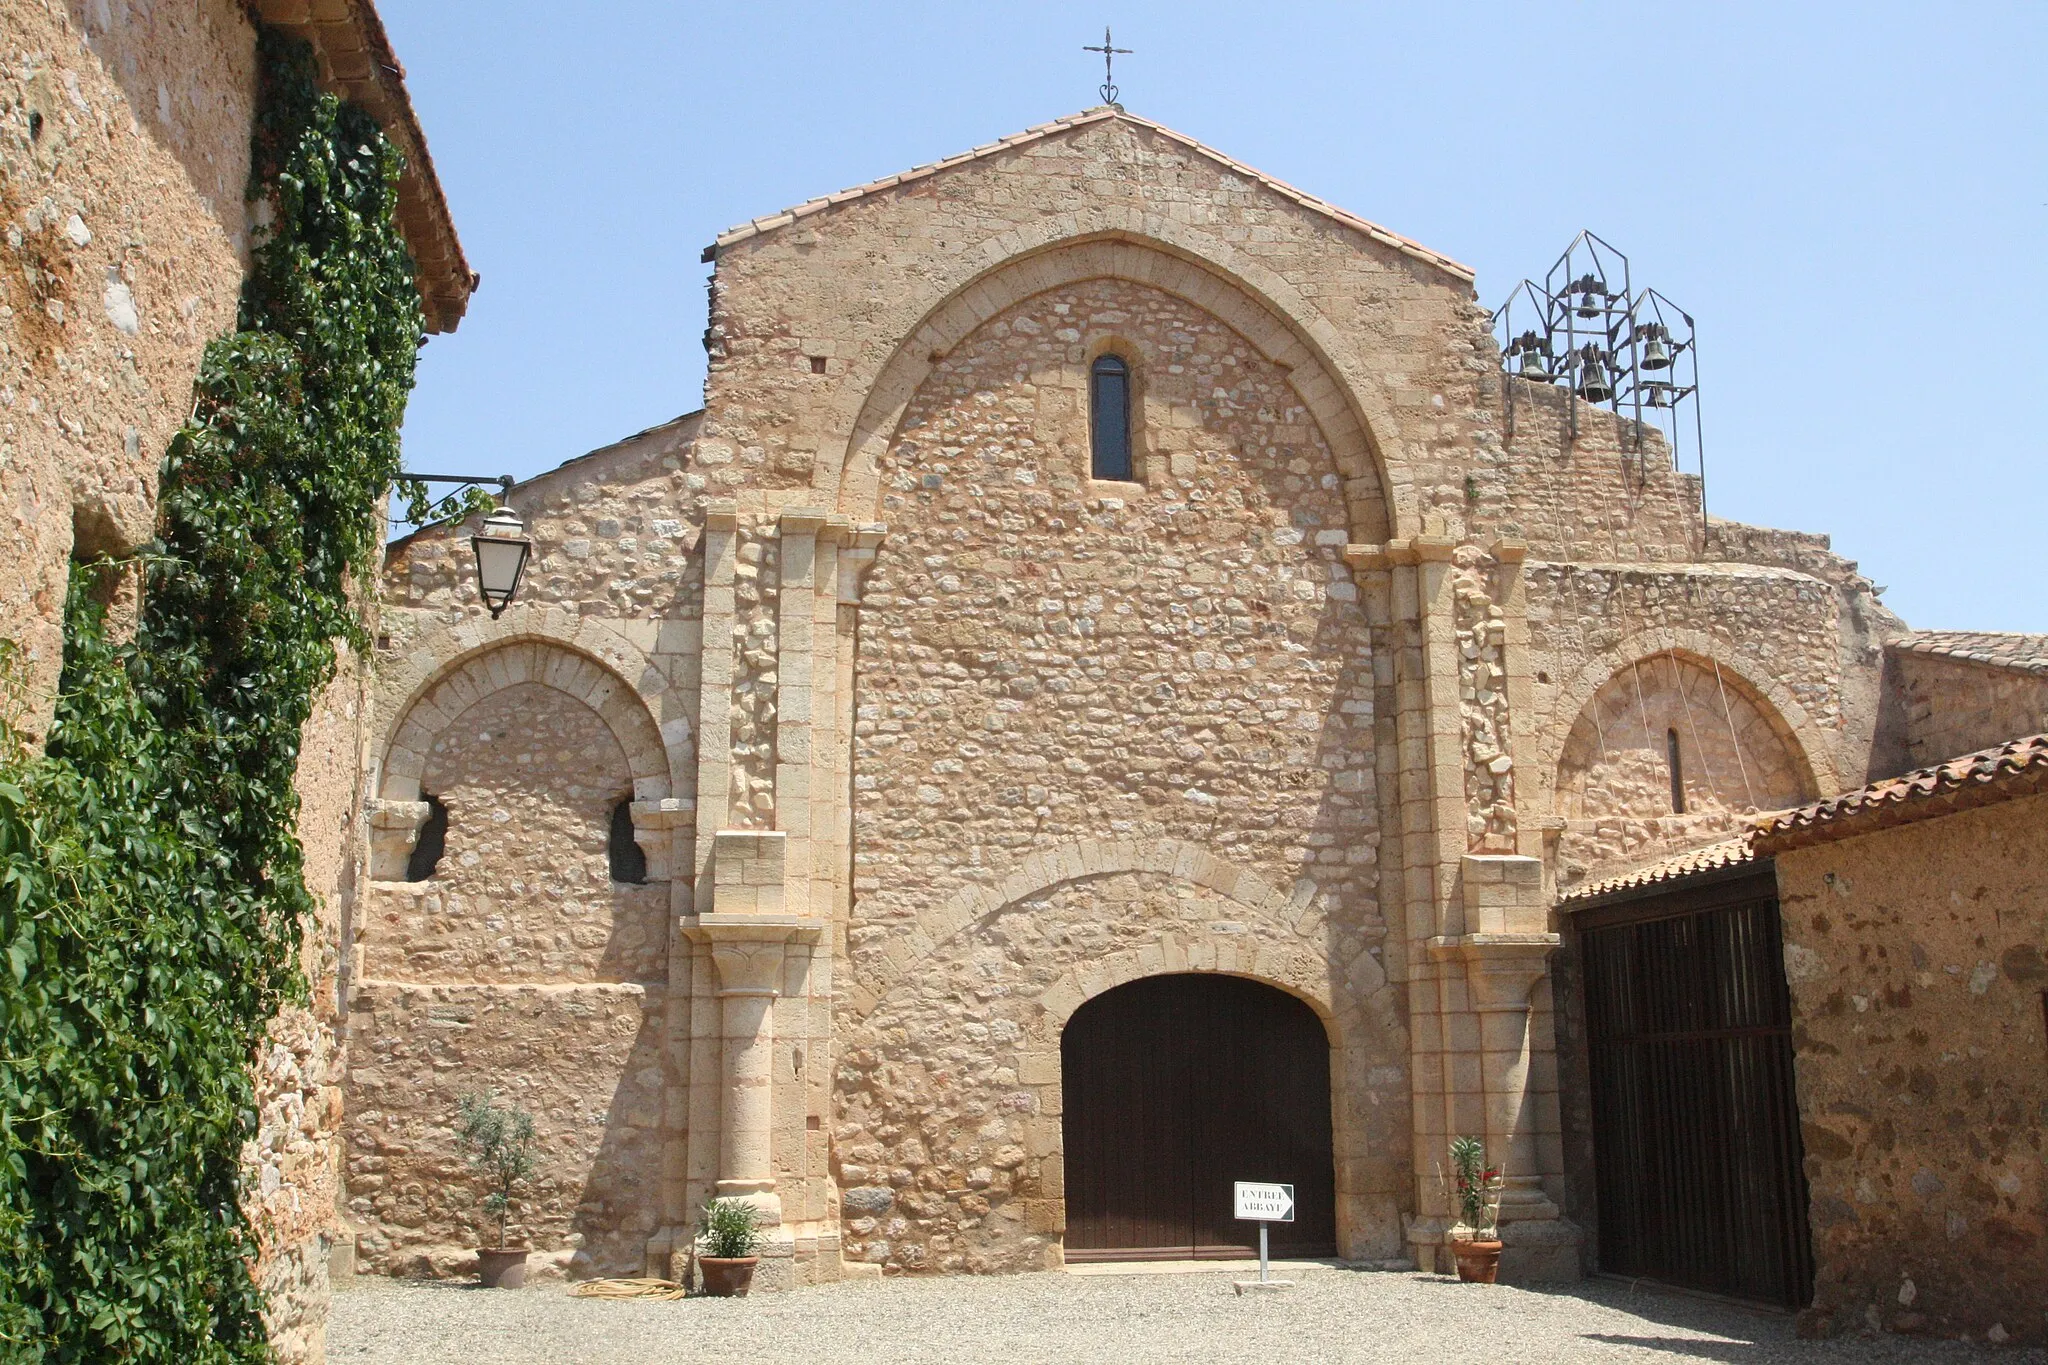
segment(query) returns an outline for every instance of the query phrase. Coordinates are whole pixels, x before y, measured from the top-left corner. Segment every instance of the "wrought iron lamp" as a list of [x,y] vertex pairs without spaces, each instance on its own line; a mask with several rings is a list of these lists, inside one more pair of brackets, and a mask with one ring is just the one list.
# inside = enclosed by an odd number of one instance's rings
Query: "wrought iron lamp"
[[468,489],[491,483],[500,485],[495,509],[488,514],[478,532],[470,537],[480,595],[492,618],[497,619],[512,602],[533,548],[522,519],[507,503],[514,480],[509,476],[459,476],[419,473],[400,474],[400,483],[451,483],[463,485],[440,501],[441,518],[463,515],[467,505],[454,502]]
[[480,594],[493,619],[497,619],[513,599],[532,550],[532,541],[526,537],[524,523],[510,506],[502,505],[485,519],[479,531],[471,537]]

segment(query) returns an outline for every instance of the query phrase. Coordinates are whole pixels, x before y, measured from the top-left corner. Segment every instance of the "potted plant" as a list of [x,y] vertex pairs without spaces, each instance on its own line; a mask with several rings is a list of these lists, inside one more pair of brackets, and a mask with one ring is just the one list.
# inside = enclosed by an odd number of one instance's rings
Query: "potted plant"
[[764,1239],[758,1225],[758,1207],[738,1199],[720,1198],[709,1201],[702,1210],[697,1262],[701,1272],[702,1292],[708,1296],[741,1297],[747,1296],[759,1257],[758,1252]]
[[485,1213],[498,1219],[497,1246],[477,1248],[481,1283],[486,1287],[522,1288],[530,1247],[507,1247],[507,1223],[517,1185],[531,1175],[535,1167],[535,1129],[532,1115],[515,1105],[498,1106],[495,1091],[483,1094],[472,1093],[460,1097],[458,1108],[458,1141],[472,1169],[486,1180],[489,1191],[482,1203]]
[[1454,1138],[1448,1148],[1461,1223],[1450,1231],[1460,1281],[1495,1284],[1502,1245],[1497,1232],[1498,1206],[1504,1171],[1500,1166],[1486,1166],[1483,1140],[1469,1135]]

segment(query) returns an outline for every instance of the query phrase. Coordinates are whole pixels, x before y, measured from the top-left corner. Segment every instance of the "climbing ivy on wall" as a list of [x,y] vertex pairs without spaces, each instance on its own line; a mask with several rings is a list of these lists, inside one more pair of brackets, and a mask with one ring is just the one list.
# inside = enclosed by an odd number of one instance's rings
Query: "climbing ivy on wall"
[[[336,642],[364,645],[349,586],[368,582],[378,539],[377,504],[398,473],[398,432],[423,324],[411,261],[394,222],[400,159],[368,115],[317,90],[305,45],[263,32],[251,188],[260,234],[235,331],[206,348],[191,421],[175,436],[162,467],[157,542],[138,564],[74,569],[60,697],[44,754],[31,755],[10,729],[0,759],[0,1361],[197,1363],[270,1359],[252,1267],[257,1239],[239,1204],[242,1148],[257,1130],[251,1063],[269,1018],[306,989],[296,970],[301,927],[314,905],[303,881],[294,782],[303,725],[335,666]],[[108,629],[108,575],[139,572],[143,596],[132,638],[118,643]]]

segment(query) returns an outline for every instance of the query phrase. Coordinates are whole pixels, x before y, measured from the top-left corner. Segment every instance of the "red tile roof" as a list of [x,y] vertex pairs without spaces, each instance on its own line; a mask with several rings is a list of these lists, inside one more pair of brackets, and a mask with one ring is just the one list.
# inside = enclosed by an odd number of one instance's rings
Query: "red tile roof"
[[2048,635],[2000,632],[1922,631],[1887,643],[1887,648],[1898,652],[1940,657],[2033,673],[2048,674]]
[[775,230],[815,213],[1074,129],[1098,123],[1119,120],[1153,132],[1274,191],[1312,211],[1328,217],[1397,250],[1442,269],[1469,282],[1475,277],[1472,268],[1265,174],[1169,128],[1111,106],[1101,106],[1041,124],[958,155],[799,204],[782,212],[757,218],[722,233],[704,254],[707,261],[720,249]]
[[1751,845],[1751,835],[1744,835],[1673,855],[1632,870],[1578,886],[1560,894],[1557,899],[1558,906],[1569,906],[1579,902],[1692,877],[1702,873],[1740,866],[1756,861],[1757,856]]
[[1767,855],[2048,790],[2048,735],[2039,733],[1875,783],[1837,797],[1759,820],[1755,826],[1754,843],[1757,853]]

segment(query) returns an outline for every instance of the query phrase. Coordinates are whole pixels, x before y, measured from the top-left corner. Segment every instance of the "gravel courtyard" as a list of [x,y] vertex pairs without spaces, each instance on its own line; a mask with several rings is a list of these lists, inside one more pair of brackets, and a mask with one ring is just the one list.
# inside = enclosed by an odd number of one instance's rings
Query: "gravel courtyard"
[[842,1284],[746,1300],[608,1301],[573,1298],[559,1285],[514,1292],[364,1278],[334,1296],[328,1359],[340,1365],[667,1365],[682,1362],[875,1365],[1202,1362],[1727,1362],[1731,1364],[1989,1361],[2043,1365],[2048,1353],[1878,1337],[1800,1342],[1788,1319],[1600,1280],[1554,1292],[1465,1286],[1437,1276],[1318,1267],[1288,1272],[1300,1281],[1292,1293],[1238,1299],[1226,1273],[893,1279],[879,1286]]

